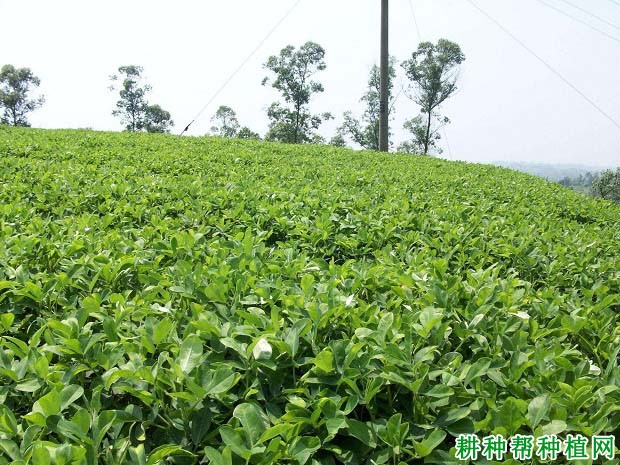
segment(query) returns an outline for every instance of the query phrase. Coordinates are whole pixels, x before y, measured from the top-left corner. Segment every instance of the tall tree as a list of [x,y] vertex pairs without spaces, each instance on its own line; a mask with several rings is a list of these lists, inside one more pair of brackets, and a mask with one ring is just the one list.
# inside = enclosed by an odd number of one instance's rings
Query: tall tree
[[457,89],[458,74],[461,63],[466,59],[458,44],[441,38],[436,45],[428,41],[420,43],[417,51],[413,53],[411,59],[405,61],[402,65],[411,83],[410,89],[412,93],[409,97],[421,107],[422,121],[415,119],[409,121],[410,128],[413,128],[414,137],[420,130],[422,134],[421,142],[422,152],[427,155],[434,142],[440,138],[438,131],[433,129],[433,121],[441,120],[439,108]]
[[313,115],[308,108],[311,98],[314,94],[324,92],[324,87],[320,82],[312,80],[315,74],[326,69],[325,56],[325,51],[320,45],[313,42],[307,42],[298,49],[292,46],[288,46],[282,50],[278,56],[270,56],[264,67],[274,74],[275,78],[271,80],[267,76],[263,81],[263,85],[269,84],[281,93],[284,103],[273,103],[268,110],[268,117],[270,121],[269,131],[266,140],[274,140],[291,143],[299,143],[314,142],[321,139],[316,131],[324,121],[332,117],[329,113]]
[[222,105],[218,109],[210,121],[215,124],[211,128],[212,133],[217,136],[230,138],[237,137],[240,129],[240,125],[235,111],[231,107]]
[[[143,82],[142,76],[143,70],[142,66],[129,65],[119,67],[118,72],[121,76],[123,80],[119,93],[120,97],[116,104],[117,109],[113,111],[112,115],[120,117],[121,121],[125,126],[125,130],[131,132],[138,132],[145,130],[148,132],[169,132],[171,127],[174,125],[170,113],[164,110],[158,105],[149,105],[146,96],[151,90],[151,86]],[[114,75],[109,78],[113,81],[113,85],[109,89],[116,90],[114,83],[121,79],[118,75]]]
[[[380,104],[380,70],[378,66],[374,65],[370,72],[367,91],[360,100],[365,104],[365,110],[360,120],[354,117],[351,112],[344,113],[344,122],[339,129],[340,137],[336,140],[341,143],[340,139],[349,136],[353,142],[369,150],[379,150]],[[388,71],[389,77],[388,85],[389,99],[388,113],[392,113],[394,107],[395,99],[392,91],[396,74],[395,66],[396,62],[396,57],[391,57]]]
[[34,75],[29,68],[16,68],[12,65],[8,64],[3,66],[0,72],[0,108],[3,112],[0,121],[3,124],[28,127],[30,126],[26,116],[29,112],[33,111],[42,106],[45,100],[43,96],[36,98],[30,98],[29,95],[33,87],[39,87],[40,83],[40,79]]

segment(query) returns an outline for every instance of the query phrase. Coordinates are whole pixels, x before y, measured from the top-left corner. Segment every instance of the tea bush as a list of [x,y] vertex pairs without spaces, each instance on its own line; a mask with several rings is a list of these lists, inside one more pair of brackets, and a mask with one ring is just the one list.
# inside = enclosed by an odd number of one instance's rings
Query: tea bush
[[620,206],[590,198],[543,180],[501,168],[428,158],[352,151],[322,146],[289,146],[248,141],[70,131],[4,129],[0,133],[0,463],[67,464],[344,464],[455,463],[454,444],[457,434],[618,434],[620,427]]

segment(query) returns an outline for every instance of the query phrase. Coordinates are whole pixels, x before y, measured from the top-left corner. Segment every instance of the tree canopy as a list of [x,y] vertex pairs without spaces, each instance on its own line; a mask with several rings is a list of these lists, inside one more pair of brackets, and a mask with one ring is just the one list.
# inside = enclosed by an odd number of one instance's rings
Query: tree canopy
[[275,102],[268,109],[267,115],[270,121],[269,131],[265,139],[291,143],[298,143],[315,142],[323,139],[315,132],[325,120],[332,118],[329,113],[317,114],[312,114],[308,108],[311,98],[314,94],[323,92],[325,87],[319,82],[312,79],[317,73],[326,69],[325,51],[319,44],[312,42],[307,42],[298,49],[290,45],[281,50],[279,55],[270,57],[264,65],[266,69],[273,73],[272,77],[266,77],[263,81],[263,86],[268,84],[281,93],[284,102]]
[[122,78],[122,83],[119,92],[120,98],[116,104],[116,109],[112,114],[119,117],[125,126],[125,130],[131,132],[139,132],[144,130],[148,132],[157,133],[165,133],[170,132],[171,127],[174,126],[170,113],[164,110],[158,105],[150,105],[145,96],[152,90],[151,86],[143,82],[142,74],[144,70],[141,66],[131,65],[118,67],[118,72],[121,77],[117,75],[110,76],[113,84],[109,89],[116,90],[114,84]]
[[40,86],[40,79],[34,75],[30,68],[16,68],[12,65],[8,64],[3,66],[0,72],[0,108],[3,114],[0,118],[0,123],[9,125],[29,127],[30,124],[27,118],[27,114],[42,106],[45,100],[43,96],[35,98],[30,97],[32,89]]
[[[412,146],[418,145],[424,154],[428,154],[430,149],[436,145],[436,141],[440,139],[439,128],[450,121],[442,117],[438,112],[439,107],[457,90],[457,85],[460,65],[466,60],[459,45],[446,39],[441,39],[435,44],[428,42],[422,42],[409,60],[405,61],[402,65],[410,82],[410,98],[420,106],[422,117],[409,120],[405,126],[413,135],[413,139],[408,143]],[[433,126],[433,121],[441,124]]]

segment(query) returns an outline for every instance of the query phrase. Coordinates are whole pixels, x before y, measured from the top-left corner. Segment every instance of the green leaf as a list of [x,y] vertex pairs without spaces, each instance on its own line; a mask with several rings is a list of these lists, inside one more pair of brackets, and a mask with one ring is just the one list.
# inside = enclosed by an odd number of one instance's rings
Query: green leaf
[[31,460],[33,465],[51,465],[51,459],[50,454],[47,448],[43,444],[39,443],[33,447],[32,452]]
[[463,382],[466,386],[472,381],[486,374],[487,373],[492,362],[490,358],[482,358],[476,362],[472,365],[467,373]]
[[448,433],[455,437],[464,434],[473,434],[475,431],[475,426],[472,420],[468,418],[464,418],[455,422],[445,427]]
[[23,459],[22,455],[18,446],[15,442],[5,439],[0,439],[0,452],[3,452],[15,462]]
[[367,424],[353,419],[348,418],[346,419],[347,429],[348,433],[360,441],[365,445],[373,448],[376,447],[376,442],[373,431]]
[[290,446],[288,451],[291,456],[298,461],[300,465],[304,465],[308,460],[321,446],[321,441],[316,437],[300,437],[296,438]]
[[458,421],[467,417],[471,412],[470,408],[466,407],[459,408],[453,408],[449,410],[445,413],[438,417],[434,424],[435,426],[444,427],[452,424]]
[[567,422],[560,420],[554,420],[549,423],[543,426],[542,427],[542,431],[543,435],[557,435],[562,433],[568,429]]
[[234,385],[235,381],[235,374],[232,370],[225,368],[218,368],[213,374],[211,379],[207,383],[204,387],[204,389],[208,395],[214,395],[221,394],[226,392]]
[[30,378],[16,385],[15,388],[16,391],[25,392],[35,392],[39,390],[43,385],[40,380],[34,378]]
[[431,397],[440,398],[449,397],[454,394],[454,390],[447,386],[443,385],[436,385],[431,389],[423,394],[426,396]]
[[263,433],[258,442],[260,443],[264,443],[275,437],[280,436],[285,437],[283,436],[295,427],[292,424],[284,423],[282,424],[276,425],[268,429]]
[[54,389],[34,403],[33,408],[33,413],[41,413],[47,417],[54,415],[58,415],[61,411],[61,397],[59,392]]
[[12,313],[4,313],[0,315],[0,325],[2,325],[3,329],[8,330],[12,325],[15,319],[15,315]]
[[192,457],[194,455],[177,445],[168,444],[170,445],[163,445],[156,448],[148,455],[147,465],[153,465],[158,464],[168,458],[174,456],[181,456]]
[[182,343],[177,361],[182,371],[186,374],[190,373],[200,362],[203,352],[203,346],[202,342],[198,336],[191,336]]
[[549,411],[550,407],[550,396],[547,394],[534,398],[529,404],[528,407],[528,418],[532,429],[535,429],[538,425],[546,416]]
[[253,447],[259,443],[259,440],[267,428],[268,424],[259,408],[255,404],[245,403],[237,406],[233,412],[233,416],[241,422],[244,431],[250,441],[251,446]]
[[414,447],[419,457],[424,457],[428,456],[431,452],[443,442],[447,434],[444,430],[436,429],[425,439],[420,443],[414,441]]
[[12,411],[4,405],[0,404],[0,431],[8,436],[8,439],[10,439],[17,434],[17,421]]
[[192,442],[199,445],[207,434],[211,425],[211,413],[208,408],[204,408],[199,410],[195,410],[192,416],[192,423],[191,430]]
[[206,447],[204,450],[205,455],[209,460],[210,465],[232,465],[232,459],[230,455],[225,453],[223,454],[211,447]]
[[303,292],[306,297],[310,296],[312,292],[314,283],[314,276],[310,275],[311,274],[307,274],[302,277],[301,282],[301,287]]
[[315,366],[320,370],[326,373],[329,373],[333,371],[334,361],[334,357],[332,351],[328,349],[325,349],[317,355],[314,361]]
[[502,405],[500,409],[492,412],[492,417],[496,428],[500,427],[504,429],[506,435],[512,436],[525,424],[525,417],[523,413],[527,407],[527,402],[511,397],[506,400]]
[[129,454],[132,460],[132,464],[141,465],[146,465],[146,456],[143,443],[138,445],[138,446],[129,448]]
[[219,428],[219,433],[222,439],[223,443],[229,447],[232,451],[234,453],[243,459],[248,460],[252,455],[251,451],[247,446],[243,436],[239,432],[228,426],[225,425]]
[[84,389],[80,386],[75,385],[71,385],[65,387],[60,393],[61,411],[63,411],[84,394]]

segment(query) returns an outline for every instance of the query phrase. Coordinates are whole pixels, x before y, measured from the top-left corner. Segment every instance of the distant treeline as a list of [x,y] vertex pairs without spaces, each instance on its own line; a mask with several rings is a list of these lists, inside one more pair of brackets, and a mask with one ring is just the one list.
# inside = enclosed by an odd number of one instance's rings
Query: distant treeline
[[620,168],[614,170],[607,170],[599,173],[587,172],[576,177],[564,177],[557,182],[564,186],[583,193],[612,200],[617,202],[620,201]]
[[[233,108],[224,105],[218,108],[212,119],[213,126],[209,134],[224,137],[252,138],[296,144],[307,143],[327,143],[337,146],[345,146],[349,144],[371,150],[379,149],[379,119],[383,112],[393,115],[397,98],[393,93],[397,59],[391,57],[388,74],[389,105],[382,109],[380,95],[380,71],[376,65],[370,69],[367,91],[359,98],[365,108],[361,115],[355,117],[352,112],[345,112],[335,134],[327,139],[317,132],[325,121],[336,119],[330,112],[316,113],[311,111],[310,104],[313,97],[325,90],[317,76],[327,68],[325,48],[318,44],[310,41],[298,47],[288,45],[277,54],[269,57],[263,65],[267,75],[259,82],[277,90],[282,98],[267,107],[269,131],[262,137],[248,127],[242,127]],[[419,113],[405,122],[404,127],[411,136],[396,148],[401,152],[424,154],[442,153],[438,145],[441,127],[449,123],[449,119],[440,114],[440,107],[457,89],[459,69],[465,58],[458,44],[441,38],[437,43],[424,42],[400,65],[409,83],[402,92],[419,106]],[[174,125],[171,114],[160,106],[148,102],[147,95],[152,88],[142,78],[143,68],[137,65],[120,66],[113,77],[110,90],[117,92],[119,97],[113,115],[119,118],[127,132],[170,132]],[[43,97],[31,98],[32,90],[40,85],[40,81],[29,68],[18,69],[11,65],[5,65],[0,72],[0,97],[1,123],[17,126],[30,126],[26,115],[44,104]]]

